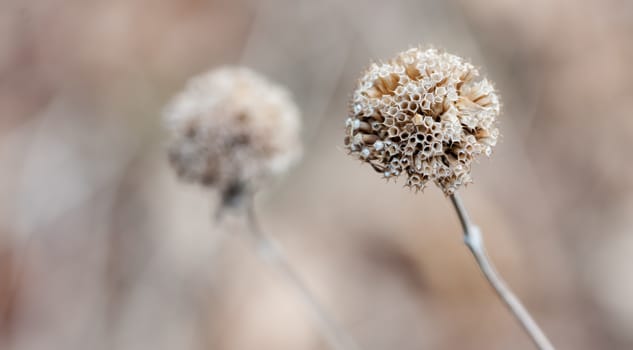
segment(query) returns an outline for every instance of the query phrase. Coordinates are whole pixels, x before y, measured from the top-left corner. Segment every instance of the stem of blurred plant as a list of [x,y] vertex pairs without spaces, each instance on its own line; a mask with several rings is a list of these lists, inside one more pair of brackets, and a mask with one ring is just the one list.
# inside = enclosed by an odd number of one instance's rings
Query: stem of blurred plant
[[450,197],[459,217],[464,233],[464,241],[474,256],[476,261],[485,277],[501,299],[526,331],[538,349],[545,350],[554,350],[553,346],[547,337],[537,324],[518,298],[509,288],[497,272],[487,255],[481,232],[477,226],[473,224],[458,194],[456,193],[450,196]]
[[245,204],[248,208],[246,213],[250,235],[255,242],[260,256],[275,267],[288,282],[291,285],[295,288],[305,304],[310,310],[322,333],[332,348],[338,350],[358,350],[360,349],[353,340],[334,320],[319,302],[288,261],[279,245],[274,240],[274,239],[263,232],[256,215],[254,207],[254,202],[251,196]]

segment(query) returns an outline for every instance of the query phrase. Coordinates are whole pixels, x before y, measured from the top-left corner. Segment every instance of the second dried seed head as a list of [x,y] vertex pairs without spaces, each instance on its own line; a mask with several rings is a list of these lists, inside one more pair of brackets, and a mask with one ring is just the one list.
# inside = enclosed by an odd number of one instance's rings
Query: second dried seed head
[[253,189],[271,177],[285,170],[301,153],[299,130],[299,113],[287,90],[247,68],[235,67],[226,67],[211,71],[190,80],[184,90],[172,100],[164,111],[165,122],[171,138],[168,149],[170,163],[182,179],[218,189],[223,195],[225,202],[230,202],[247,189]]
[[385,63],[374,63],[365,72],[361,78],[351,100],[349,117],[346,121],[345,145],[351,154],[368,163],[386,178],[397,177],[402,174],[407,177],[406,185],[417,190],[423,189],[428,182],[433,182],[447,195],[453,194],[460,186],[471,182],[470,171],[472,163],[481,154],[489,156],[498,139],[497,117],[500,110],[499,99],[491,83],[485,79],[480,79],[477,69],[460,57],[433,49],[413,48],[402,53]]

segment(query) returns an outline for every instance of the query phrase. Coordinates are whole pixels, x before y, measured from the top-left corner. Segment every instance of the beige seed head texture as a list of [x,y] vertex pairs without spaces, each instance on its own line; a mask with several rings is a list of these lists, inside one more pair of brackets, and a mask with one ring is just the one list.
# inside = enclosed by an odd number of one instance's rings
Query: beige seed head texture
[[216,188],[224,194],[242,186],[257,186],[269,178],[286,170],[301,153],[299,134],[299,112],[286,89],[271,82],[249,69],[241,67],[223,67],[191,79],[184,90],[169,103],[164,112],[164,119],[171,138],[168,147],[169,161],[179,176],[185,180]]
[[460,57],[434,49],[412,48],[383,63],[374,63],[364,72],[351,99],[349,117],[346,121],[345,145],[351,154],[370,165],[387,179],[404,174],[407,178],[406,185],[417,190],[423,190],[428,182],[435,183],[447,195],[451,195],[461,186],[472,182],[470,172],[473,161],[483,154],[489,156],[498,139],[497,119],[500,109],[499,99],[492,85],[488,80],[479,78],[479,73],[474,66]]

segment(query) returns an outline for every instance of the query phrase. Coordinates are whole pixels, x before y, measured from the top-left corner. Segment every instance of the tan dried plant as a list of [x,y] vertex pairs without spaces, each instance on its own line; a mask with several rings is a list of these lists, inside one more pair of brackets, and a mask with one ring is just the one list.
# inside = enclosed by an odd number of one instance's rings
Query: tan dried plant
[[170,138],[167,148],[170,163],[177,174],[185,181],[197,183],[220,192],[223,197],[215,216],[216,224],[220,222],[226,209],[233,209],[244,216],[246,226],[245,231],[254,241],[261,256],[273,265],[302,298],[332,348],[338,350],[354,350],[357,346],[321,305],[293,267],[275,240],[261,229],[254,208],[254,194],[274,177],[284,172],[301,154],[299,110],[285,88],[244,67],[226,67],[210,71],[190,80],[184,90],[175,97],[165,108],[164,115],[165,124]]
[[464,231],[464,240],[475,258],[482,272],[501,299],[514,315],[539,349],[550,350],[553,346],[525,308],[496,272],[487,255],[480,231],[471,221],[456,190],[472,182],[470,174],[473,162],[481,156],[490,156],[499,138],[497,119],[500,112],[499,98],[492,84],[486,78],[481,78],[478,70],[470,63],[458,56],[432,48],[424,49],[417,47],[398,54],[386,62],[374,63],[363,73],[351,98],[349,116],[346,121],[345,146],[351,155],[368,164],[386,179],[406,177],[405,185],[417,190],[423,190],[428,183],[434,183],[450,198],[457,212]]
[[248,191],[255,191],[273,177],[285,171],[301,154],[299,111],[286,89],[270,81],[249,69],[241,67],[223,67],[190,79],[185,89],[170,102],[164,112],[165,123],[170,135],[168,150],[170,163],[182,179],[217,189],[229,203]]
[[412,48],[383,63],[373,63],[362,75],[351,101],[350,116],[346,122],[345,144],[350,153],[369,164],[386,178],[396,178],[401,175],[406,176],[406,185],[418,190],[424,189],[428,182],[435,183],[449,196],[461,186],[472,182],[470,172],[473,161],[483,154],[489,156],[497,142],[499,134],[496,121],[500,110],[499,99],[491,83],[485,79],[479,79],[479,72],[473,65],[454,55],[433,49]]

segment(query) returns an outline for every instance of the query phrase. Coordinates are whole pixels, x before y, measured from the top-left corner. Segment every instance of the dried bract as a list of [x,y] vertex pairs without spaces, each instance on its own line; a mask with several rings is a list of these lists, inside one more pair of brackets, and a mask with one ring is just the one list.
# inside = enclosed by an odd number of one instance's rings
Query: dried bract
[[353,95],[350,105],[349,117],[346,121],[345,145],[351,154],[370,165],[387,179],[405,174],[407,178],[406,186],[422,191],[429,181],[435,183],[447,195],[453,194],[460,186],[472,182],[470,175],[471,163],[482,154],[489,156],[498,139],[497,119],[500,109],[499,99],[491,83],[485,79],[479,79],[479,74],[475,67],[458,56],[432,49],[411,48],[385,63],[374,63],[364,72]]
[[287,90],[246,68],[227,67],[214,70],[190,80],[185,88],[166,108],[164,113],[165,123],[171,137],[168,149],[170,163],[181,178],[215,188],[224,193],[236,192],[236,187],[258,185],[268,178],[285,170],[300,155],[299,124],[299,113]]

